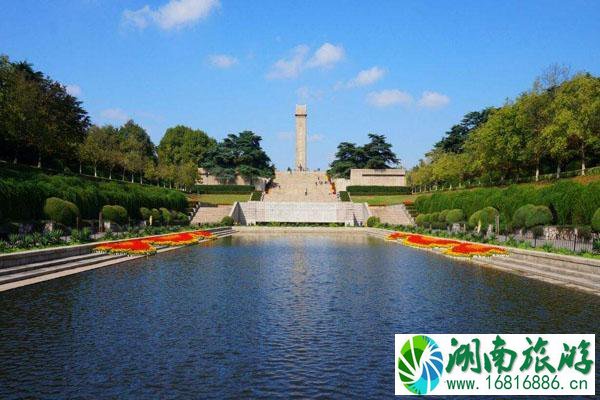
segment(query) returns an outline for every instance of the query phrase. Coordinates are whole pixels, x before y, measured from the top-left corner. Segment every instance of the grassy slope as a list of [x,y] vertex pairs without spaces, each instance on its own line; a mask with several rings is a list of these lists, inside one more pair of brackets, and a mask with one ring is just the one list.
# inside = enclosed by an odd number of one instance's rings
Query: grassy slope
[[240,202],[244,202],[249,200],[251,194],[189,194],[187,196],[189,201],[221,205],[233,205],[236,201]]

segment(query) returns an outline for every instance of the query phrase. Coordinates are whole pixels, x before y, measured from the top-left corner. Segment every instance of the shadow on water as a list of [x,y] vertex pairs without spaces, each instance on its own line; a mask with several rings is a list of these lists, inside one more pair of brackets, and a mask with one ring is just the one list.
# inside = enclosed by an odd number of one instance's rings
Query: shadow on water
[[284,397],[371,398],[392,397],[394,390],[393,361],[395,333],[596,333],[600,325],[600,299],[591,295],[419,251],[364,236],[310,235],[244,235],[33,285],[0,294],[0,398],[173,398]]

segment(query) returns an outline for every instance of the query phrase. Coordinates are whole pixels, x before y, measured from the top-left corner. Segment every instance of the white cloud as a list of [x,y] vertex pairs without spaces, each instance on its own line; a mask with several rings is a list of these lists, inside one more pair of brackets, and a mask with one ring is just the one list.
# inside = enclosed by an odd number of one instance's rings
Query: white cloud
[[280,59],[272,66],[271,70],[267,75],[268,78],[276,79],[279,78],[294,78],[298,76],[303,68],[304,62],[309,50],[309,47],[305,45],[299,45],[294,48],[290,57]]
[[397,89],[388,89],[375,92],[370,92],[367,96],[367,102],[372,105],[378,107],[385,107],[398,104],[403,105],[407,105],[411,104],[413,100],[412,96],[408,93]]
[[320,90],[312,89],[306,86],[302,86],[296,90],[296,93],[299,98],[304,101],[309,100],[321,100],[325,95],[324,91]]
[[81,95],[82,94],[82,90],[80,86],[72,84],[67,84],[66,86],[66,90],[69,95],[74,96],[76,97]]
[[345,54],[344,48],[340,45],[341,46],[336,46],[330,43],[324,43],[314,54],[311,58],[307,63],[306,68],[329,68],[333,67],[336,63],[340,61],[344,58]]
[[111,109],[106,109],[100,112],[101,117],[107,120],[124,122],[130,119],[129,115],[124,111],[122,109],[116,108],[109,108]]
[[429,91],[424,91],[420,99],[419,98],[418,104],[420,107],[431,108],[440,108],[445,106],[449,104],[450,98],[443,94],[437,92]]
[[310,142],[319,142],[323,140],[324,138],[324,136],[319,134],[311,134],[313,135],[308,135],[307,139],[309,143]]
[[291,52],[290,56],[286,58],[282,58],[276,61],[267,75],[267,78],[274,79],[278,79],[295,78],[299,76],[302,71],[306,69],[317,68],[327,69],[332,67],[344,58],[344,50],[342,46],[335,46],[329,43],[325,43],[309,57],[310,48],[304,44],[296,46]]
[[216,55],[211,55],[209,58],[209,62],[215,67],[219,68],[224,69],[230,68],[238,63],[238,59],[232,56],[227,55],[223,54],[214,54]]
[[350,88],[355,87],[367,86],[372,84],[376,82],[382,78],[385,74],[385,70],[376,66],[372,67],[372,68],[360,71],[357,76],[349,81],[346,86]]
[[180,28],[185,26],[192,25],[200,20],[205,18],[215,9],[220,5],[219,0],[170,0],[169,2],[155,9],[147,5],[137,10],[125,10],[123,14],[124,22],[139,29],[143,29],[153,24],[165,30]]

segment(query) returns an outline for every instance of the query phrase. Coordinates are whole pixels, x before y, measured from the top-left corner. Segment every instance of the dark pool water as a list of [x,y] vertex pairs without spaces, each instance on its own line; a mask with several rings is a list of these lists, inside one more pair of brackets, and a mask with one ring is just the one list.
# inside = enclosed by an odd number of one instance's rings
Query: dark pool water
[[575,291],[460,262],[372,238],[319,235],[255,235],[230,238],[116,266],[96,270],[0,293],[0,398],[87,399],[134,398],[138,399],[295,397],[300,398],[370,398],[393,397],[394,387],[394,333],[598,333],[600,325],[600,298]]

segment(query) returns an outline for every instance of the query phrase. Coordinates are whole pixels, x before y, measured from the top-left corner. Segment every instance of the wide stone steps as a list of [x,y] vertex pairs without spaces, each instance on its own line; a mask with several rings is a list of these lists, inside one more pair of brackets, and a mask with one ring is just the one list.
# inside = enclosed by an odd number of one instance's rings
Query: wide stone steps
[[198,207],[195,214],[191,220],[191,224],[195,224],[216,223],[220,222],[224,217],[229,215],[231,211],[232,205],[220,205],[216,207]]
[[405,226],[414,224],[410,215],[403,205],[392,205],[388,206],[384,206],[380,207],[376,206],[369,206],[369,209],[372,215],[379,218],[382,223],[386,223],[394,225],[405,225]]
[[126,257],[126,255],[104,254],[97,256],[94,253],[93,256],[75,261],[67,261],[69,258],[56,261],[62,261],[62,263],[51,266],[44,266],[33,269],[29,269],[21,272],[16,272],[11,274],[0,276],[0,285],[17,281],[33,278],[44,275],[60,272],[71,269],[84,267],[103,262],[120,258]]
[[277,171],[276,174],[273,187],[265,194],[263,201],[270,202],[330,202],[337,201],[336,196],[330,193],[330,186],[326,179],[326,174],[323,172],[293,172]]
[[68,263],[88,260],[100,257],[102,256],[102,253],[90,253],[71,257],[27,264],[17,266],[13,267],[0,269],[0,277],[13,274],[25,272],[32,270],[56,266],[57,265]]
[[534,277],[540,277],[551,282],[569,285],[570,284],[586,288],[592,291],[600,292],[600,280],[597,274],[586,273],[574,270],[569,268],[567,274],[564,267],[562,270],[558,267],[549,267],[548,265],[531,262],[524,263],[523,260],[519,260],[501,257],[492,257],[481,261],[486,264],[492,264],[497,267],[513,272],[517,272],[525,276]]

